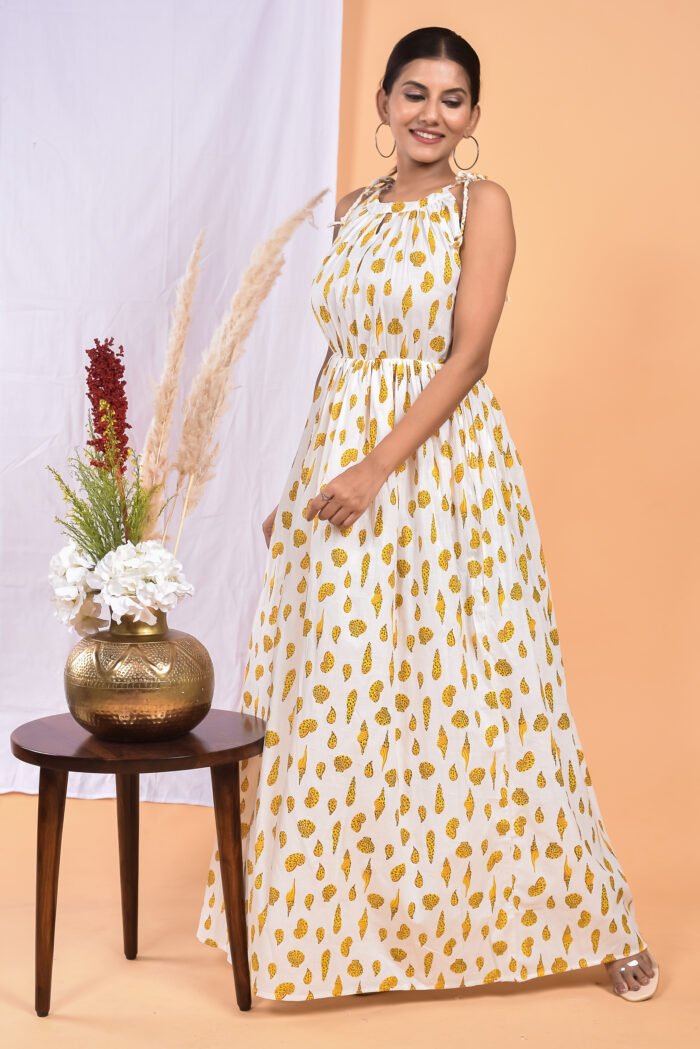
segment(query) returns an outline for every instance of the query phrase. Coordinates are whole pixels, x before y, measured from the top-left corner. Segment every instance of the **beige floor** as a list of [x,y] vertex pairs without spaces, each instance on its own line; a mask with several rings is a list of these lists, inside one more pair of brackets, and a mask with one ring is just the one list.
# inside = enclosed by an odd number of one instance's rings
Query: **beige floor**
[[358,1045],[430,1049],[469,1046],[603,1049],[607,1046],[684,1048],[700,1044],[699,990],[691,969],[700,935],[694,868],[696,856],[679,855],[675,841],[640,842],[616,832],[635,892],[641,922],[663,966],[662,986],[653,1000],[632,1005],[607,993],[607,978],[602,968],[552,975],[520,985],[500,985],[441,992],[401,992],[298,1003],[271,1002],[256,997],[251,1012],[241,1014],[236,1007],[231,970],[222,951],[202,945],[194,937],[214,831],[213,812],[207,807],[141,803],[140,957],[130,962],[122,954],[115,801],[67,799],[59,893],[51,1013],[42,1019],[33,1012],[34,870],[37,796],[16,794],[0,795],[4,849],[1,869],[2,931],[0,938],[0,1028],[3,1047],[29,1049],[33,1046],[108,1049],[113,1046],[215,1049],[226,1047],[333,1049]]

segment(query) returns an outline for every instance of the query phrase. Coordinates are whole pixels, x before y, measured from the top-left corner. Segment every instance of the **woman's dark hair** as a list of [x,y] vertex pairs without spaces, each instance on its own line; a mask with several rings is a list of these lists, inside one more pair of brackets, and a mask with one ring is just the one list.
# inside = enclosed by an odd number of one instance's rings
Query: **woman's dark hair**
[[446,58],[460,65],[464,70],[469,84],[472,107],[479,102],[481,81],[480,70],[480,61],[477,53],[466,40],[454,31],[444,27],[422,27],[405,35],[396,43],[389,56],[383,78],[379,84],[388,95],[403,68],[413,60],[427,58]]

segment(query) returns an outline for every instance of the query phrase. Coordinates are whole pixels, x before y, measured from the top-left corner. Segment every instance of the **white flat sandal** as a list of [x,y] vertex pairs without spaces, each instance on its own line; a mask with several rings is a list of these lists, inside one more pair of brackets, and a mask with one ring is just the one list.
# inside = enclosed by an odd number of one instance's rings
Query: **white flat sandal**
[[[658,986],[660,971],[659,963],[653,957],[649,951],[654,968],[654,972],[647,985],[641,985],[637,991],[629,988],[623,992],[618,992],[613,989],[613,993],[617,996],[633,1002],[637,1002],[649,999],[653,996]],[[619,967],[618,972],[622,972],[626,968],[638,967],[640,963],[637,959],[634,959]]]

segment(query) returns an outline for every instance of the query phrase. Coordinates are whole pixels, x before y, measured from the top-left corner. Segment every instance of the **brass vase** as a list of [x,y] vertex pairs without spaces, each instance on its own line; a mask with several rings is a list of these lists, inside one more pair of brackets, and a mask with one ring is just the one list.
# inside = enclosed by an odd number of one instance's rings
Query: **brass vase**
[[119,742],[147,742],[176,739],[188,733],[203,719],[211,708],[214,686],[214,669],[209,653],[202,643],[189,634],[168,627],[166,613],[152,608],[157,623],[147,624],[124,614],[120,624],[111,619],[109,627],[83,637],[69,653],[64,670],[65,691],[70,712],[79,724],[100,739]]

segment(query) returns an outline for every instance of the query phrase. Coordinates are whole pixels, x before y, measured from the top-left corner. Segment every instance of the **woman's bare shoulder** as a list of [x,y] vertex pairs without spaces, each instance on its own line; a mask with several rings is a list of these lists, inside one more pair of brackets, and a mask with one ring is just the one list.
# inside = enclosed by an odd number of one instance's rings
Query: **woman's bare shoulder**
[[489,203],[485,206],[504,209],[510,206],[510,198],[504,186],[485,175],[481,175],[470,183],[469,192],[471,198],[488,201]]
[[335,219],[338,220],[342,219],[345,214],[367,187],[360,187],[346,194],[338,200],[335,213]]

